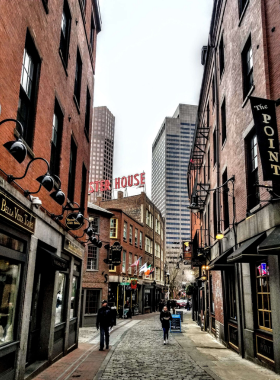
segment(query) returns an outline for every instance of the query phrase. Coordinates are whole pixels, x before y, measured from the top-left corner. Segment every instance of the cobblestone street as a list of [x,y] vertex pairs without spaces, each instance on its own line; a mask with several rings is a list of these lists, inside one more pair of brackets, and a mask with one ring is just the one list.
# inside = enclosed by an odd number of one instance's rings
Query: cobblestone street
[[176,380],[185,379],[202,379],[207,380],[212,378],[193,360],[190,357],[178,343],[171,333],[169,336],[169,343],[164,347],[161,326],[158,315],[150,319],[137,324],[128,331],[116,348],[104,372],[100,378],[102,380],[129,379],[172,379]]
[[217,380],[279,380],[280,377],[273,372],[242,358],[241,356],[222,345],[207,332],[202,332],[199,326],[191,320],[191,312],[184,311],[184,320],[181,333],[169,334],[169,343],[164,346],[161,326],[158,313],[137,316],[130,320],[117,319],[117,324],[110,336],[110,349],[102,352],[98,351],[99,347],[99,334],[95,328],[80,328],[79,348],[75,350],[55,363],[37,376],[35,380],[70,380],[76,378],[83,380],[140,380],[145,379],[208,380],[212,379]]

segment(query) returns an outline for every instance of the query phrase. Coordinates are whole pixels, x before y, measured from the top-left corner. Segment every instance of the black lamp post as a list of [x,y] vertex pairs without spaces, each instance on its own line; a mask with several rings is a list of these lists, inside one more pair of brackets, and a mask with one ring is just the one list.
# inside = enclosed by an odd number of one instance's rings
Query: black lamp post
[[[11,141],[6,143],[3,145],[16,160],[20,163],[22,163],[26,157],[27,153],[27,149],[25,145],[19,137],[15,141]],[[20,137],[22,137],[23,133],[24,130],[22,125],[18,120],[14,119],[6,119],[2,121],[1,120],[0,125],[6,122],[12,121],[18,124],[21,130]]]

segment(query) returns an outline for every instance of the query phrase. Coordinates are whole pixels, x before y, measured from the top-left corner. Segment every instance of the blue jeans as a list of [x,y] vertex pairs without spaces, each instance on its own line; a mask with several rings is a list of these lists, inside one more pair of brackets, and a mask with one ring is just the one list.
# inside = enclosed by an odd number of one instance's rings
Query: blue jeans
[[168,333],[169,329],[167,328],[163,328],[164,340],[167,340],[168,338]]
[[100,348],[103,349],[104,347],[104,333],[105,335],[106,343],[106,347],[109,347],[109,327],[104,327],[100,326]]

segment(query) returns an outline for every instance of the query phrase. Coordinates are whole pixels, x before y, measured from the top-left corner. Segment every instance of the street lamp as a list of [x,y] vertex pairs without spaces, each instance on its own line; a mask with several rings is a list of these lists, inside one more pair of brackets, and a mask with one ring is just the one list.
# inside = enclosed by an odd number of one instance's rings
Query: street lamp
[[[17,138],[17,140],[8,142],[3,145],[16,160],[20,163],[22,163],[26,157],[27,153],[27,149],[25,145],[20,138]],[[13,121],[19,125],[21,131],[20,133],[20,137],[22,137],[23,133],[24,130],[22,125],[18,120],[14,119],[6,119],[2,121],[1,120],[0,125],[6,122]]]

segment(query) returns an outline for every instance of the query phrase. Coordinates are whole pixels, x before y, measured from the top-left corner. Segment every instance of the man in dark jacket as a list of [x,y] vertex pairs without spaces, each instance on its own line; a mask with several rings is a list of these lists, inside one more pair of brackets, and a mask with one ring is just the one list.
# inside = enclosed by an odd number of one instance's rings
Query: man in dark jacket
[[100,326],[100,347],[99,351],[103,351],[104,349],[104,335],[105,333],[106,345],[106,349],[109,349],[109,328],[114,326],[113,316],[111,310],[107,305],[108,304],[106,300],[102,300],[102,306],[98,311],[96,324],[97,330],[98,330]]
[[161,320],[164,336],[164,346],[167,342],[168,344],[168,334],[169,330],[170,322],[172,318],[171,314],[168,310],[167,306],[164,306],[163,310],[161,311],[160,318],[160,322]]

